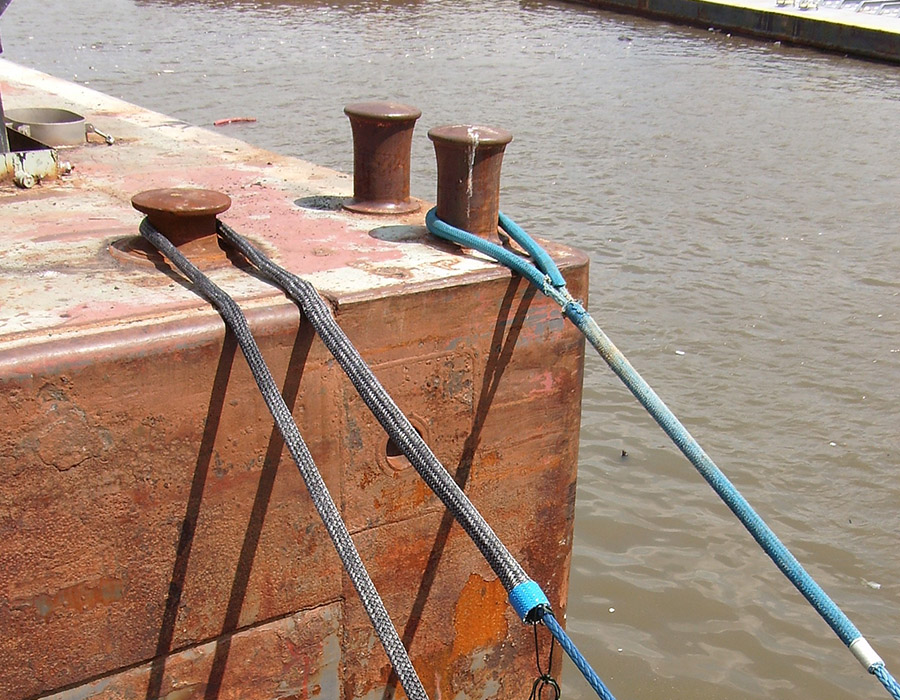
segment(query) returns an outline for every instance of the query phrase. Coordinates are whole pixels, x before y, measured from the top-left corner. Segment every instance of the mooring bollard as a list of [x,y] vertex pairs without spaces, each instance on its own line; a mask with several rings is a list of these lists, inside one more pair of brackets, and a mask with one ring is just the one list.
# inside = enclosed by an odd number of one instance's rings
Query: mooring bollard
[[[151,225],[161,233],[195,262],[204,266],[224,264],[228,260],[218,242],[216,216],[231,207],[231,197],[217,191],[195,188],[167,188],[144,191],[134,195],[131,201],[134,208],[146,215]],[[113,242],[110,246],[110,252],[119,259],[134,262],[152,260],[159,255],[138,236]]]
[[216,235],[216,216],[231,207],[231,198],[217,191],[195,188],[168,188],[143,191],[131,197],[133,207],[147,216],[151,224],[178,247],[203,238]]
[[421,111],[415,107],[391,102],[365,102],[347,105],[343,110],[350,120],[354,145],[354,195],[352,200],[344,203],[344,207],[355,212],[370,214],[401,214],[414,212],[420,209],[421,203],[410,198],[410,163],[412,136],[416,120],[421,116]]
[[437,166],[437,217],[451,225],[495,242],[499,242],[498,228],[500,174],[503,154],[506,146],[512,139],[512,134],[506,130],[484,126],[455,125],[432,128],[427,134],[434,144]]

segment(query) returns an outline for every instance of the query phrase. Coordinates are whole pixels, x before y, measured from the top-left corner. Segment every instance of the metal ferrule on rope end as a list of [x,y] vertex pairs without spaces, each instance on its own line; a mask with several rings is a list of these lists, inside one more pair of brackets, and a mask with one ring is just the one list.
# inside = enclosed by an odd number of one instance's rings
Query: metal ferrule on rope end
[[515,586],[509,594],[509,601],[522,621],[526,623],[535,623],[541,620],[546,612],[551,609],[549,600],[538,584],[532,580],[528,580]]
[[849,649],[864,668],[870,673],[874,673],[874,669],[879,666],[884,666],[884,662],[881,658],[864,637],[860,636],[848,645]]

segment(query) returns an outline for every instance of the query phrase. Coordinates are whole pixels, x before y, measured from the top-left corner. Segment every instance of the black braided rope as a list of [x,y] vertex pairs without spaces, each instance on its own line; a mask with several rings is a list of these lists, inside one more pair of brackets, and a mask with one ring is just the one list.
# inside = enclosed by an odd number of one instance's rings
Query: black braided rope
[[140,226],[141,235],[164,255],[194,284],[196,291],[213,305],[236,337],[262,395],[306,485],[315,506],[358,594],[405,692],[411,700],[428,700],[428,696],[418,677],[399,636],[368,573],[290,412],[258,348],[245,317],[236,302],[197,268],[145,219]]
[[453,515],[478,548],[508,592],[529,579],[521,566],[511,554],[391,398],[334,319],[330,308],[311,284],[280,267],[227,225],[218,220],[219,234],[236,248],[268,279],[279,287],[293,300],[298,303],[324,343],[344,370],[361,397],[390,437],[409,460],[423,479]]

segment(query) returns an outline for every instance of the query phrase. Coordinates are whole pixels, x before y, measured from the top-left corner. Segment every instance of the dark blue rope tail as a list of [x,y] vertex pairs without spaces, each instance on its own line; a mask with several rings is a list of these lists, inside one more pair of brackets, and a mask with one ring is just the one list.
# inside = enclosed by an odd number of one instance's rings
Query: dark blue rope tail
[[900,686],[883,664],[884,663],[874,665],[869,671],[875,675],[885,688],[895,700],[900,700]]
[[543,623],[553,635],[588,682],[602,700],[616,700],[612,694],[571,640],[549,609],[542,618]]

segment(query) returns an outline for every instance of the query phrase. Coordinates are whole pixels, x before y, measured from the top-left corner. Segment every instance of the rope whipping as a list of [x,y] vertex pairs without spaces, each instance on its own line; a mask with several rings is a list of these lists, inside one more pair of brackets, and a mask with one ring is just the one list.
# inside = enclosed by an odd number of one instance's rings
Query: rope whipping
[[[282,289],[289,297],[300,305],[303,312],[346,373],[363,400],[428,485],[441,500],[477,546],[508,592],[510,602],[523,622],[534,623],[543,615],[552,616],[548,599],[538,584],[527,577],[521,566],[509,552],[390,397],[334,319],[331,310],[311,284],[277,265],[225,223],[217,221],[219,235],[231,244],[267,278]],[[604,700],[616,700],[557,623],[548,627],[588,680]],[[549,265],[553,261],[544,253]],[[532,240],[533,249],[539,247]],[[557,270],[558,279],[564,283]]]
[[405,692],[411,700],[428,700],[427,694],[419,679],[400,638],[354,544],[292,416],[261,354],[244,315],[237,303],[188,260],[171,242],[144,219],[140,226],[140,234],[172,262],[182,274],[192,282],[197,292],[213,305],[236,338],[278,429],[301,475],[316,508],[352,582]]
[[433,208],[426,214],[426,224],[430,232],[437,236],[487,255],[522,275],[560,306],[563,312],[583,334],[615,373],[732,511],[774,563],[822,617],[868,672],[876,676],[885,688],[896,700],[900,700],[900,688],[886,668],[883,661],[850,620],[815,581],[746,500],[598,325],[580,302],[576,301],[567,290],[564,279],[553,261],[530,236],[501,213],[498,222],[501,228],[533,257],[533,264],[509,250],[450,225],[438,218]]
[[343,369],[360,396],[390,437],[408,459],[426,483],[444,504],[476,545],[508,592],[530,580],[521,566],[514,558],[389,395],[334,319],[329,306],[310,283],[280,267],[225,223],[218,221],[219,234],[251,262],[264,277],[283,290],[287,296],[297,303],[324,343]]

